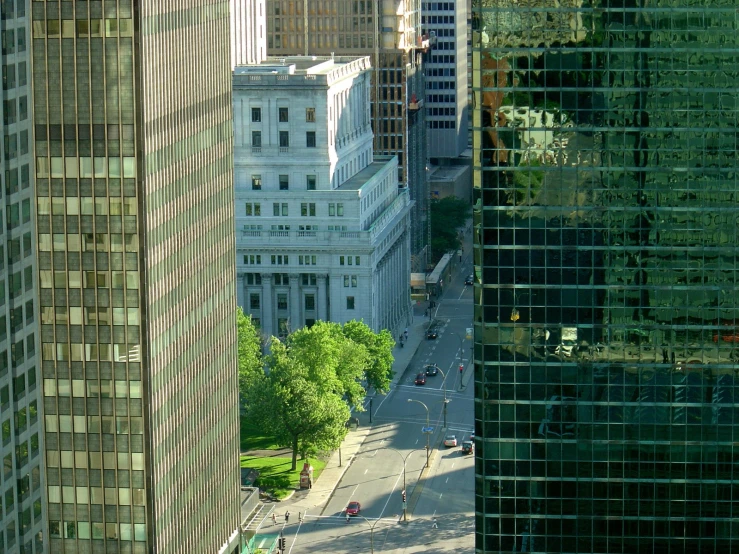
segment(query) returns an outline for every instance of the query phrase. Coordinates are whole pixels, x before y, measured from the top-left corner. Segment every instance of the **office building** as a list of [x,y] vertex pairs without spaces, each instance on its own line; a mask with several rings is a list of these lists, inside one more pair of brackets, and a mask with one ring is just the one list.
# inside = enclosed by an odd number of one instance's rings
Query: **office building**
[[0,226],[0,356],[0,415],[2,466],[0,483],[0,552],[15,553],[43,552],[45,509],[43,493],[43,437],[41,412],[40,359],[36,286],[35,232],[33,218],[33,177],[31,97],[30,75],[31,69],[30,22],[26,0],[2,3],[2,105],[1,121],[3,148],[0,172],[3,222]]
[[477,457],[476,552],[556,553],[714,553],[739,551],[739,529],[737,525],[739,390],[737,347],[739,339],[737,130],[737,62],[739,37],[735,2],[727,0],[639,2],[563,1],[558,3],[494,0],[473,3],[473,50],[475,229],[475,420],[478,439]]
[[231,52],[232,68],[238,65],[255,64],[261,63],[267,57],[266,28],[266,0],[230,0],[231,28]]
[[413,271],[424,271],[429,260],[429,198],[426,171],[428,160],[424,100],[424,54],[430,50],[433,41],[422,33],[420,0],[388,0],[347,2],[342,0],[267,0],[267,47],[269,56],[314,55],[369,56],[374,69],[371,94],[372,104],[371,118],[374,135],[374,152],[379,155],[397,155],[399,165],[398,176],[400,186],[408,187],[414,203],[411,214],[411,247]]
[[436,158],[458,158],[468,147],[468,118],[467,9],[466,2],[461,1],[433,2],[423,1],[422,6],[422,19],[423,33],[436,38],[436,42],[431,52],[426,57],[424,68],[426,80],[426,115],[428,150],[428,155],[432,163],[446,163]]
[[234,87],[237,292],[239,304],[256,320],[265,336],[281,336],[319,320],[338,322],[361,320],[375,330],[389,329],[399,334],[412,318],[408,292],[410,288],[410,201],[407,188],[398,188],[396,157],[373,155],[370,116],[371,67],[369,57],[312,57],[271,58],[260,65],[236,67],[234,74]]
[[239,432],[234,270],[232,117],[228,2],[106,0],[101,2],[32,2],[32,27],[34,135],[41,338],[41,376],[43,380],[48,551],[53,553],[110,552],[232,552],[239,547]]

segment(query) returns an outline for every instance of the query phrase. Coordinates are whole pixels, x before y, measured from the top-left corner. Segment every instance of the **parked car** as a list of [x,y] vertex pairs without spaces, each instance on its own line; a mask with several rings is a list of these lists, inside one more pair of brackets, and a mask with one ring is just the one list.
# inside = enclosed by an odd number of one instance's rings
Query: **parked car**
[[414,381],[415,385],[425,385],[426,383],[426,375],[423,373],[418,373]]
[[432,325],[427,329],[426,336],[427,340],[434,340],[438,338],[438,328],[436,325]]
[[474,281],[474,276],[472,273],[465,278],[465,285],[473,285]]
[[424,366],[424,372],[426,376],[435,376],[439,373],[439,369],[437,364],[428,364]]
[[355,516],[359,514],[361,510],[361,506],[360,502],[356,501],[351,501],[347,506],[346,510],[346,514],[350,516]]
[[444,446],[449,447],[456,447],[457,445],[457,439],[455,435],[447,435],[444,440]]
[[472,441],[466,440],[468,441],[463,441],[462,446],[462,453],[465,454],[469,454],[473,453],[474,445]]

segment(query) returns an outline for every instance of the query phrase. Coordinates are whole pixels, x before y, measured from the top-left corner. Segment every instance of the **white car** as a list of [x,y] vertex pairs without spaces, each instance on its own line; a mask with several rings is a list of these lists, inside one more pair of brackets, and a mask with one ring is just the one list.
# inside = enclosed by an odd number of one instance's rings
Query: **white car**
[[457,445],[457,439],[455,435],[447,435],[444,440],[444,446],[449,447],[456,447]]

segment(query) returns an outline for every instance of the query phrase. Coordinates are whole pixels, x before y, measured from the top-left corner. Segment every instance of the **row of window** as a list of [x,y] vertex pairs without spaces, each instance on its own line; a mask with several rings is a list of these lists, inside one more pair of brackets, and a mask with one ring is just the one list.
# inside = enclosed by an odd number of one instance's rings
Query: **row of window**
[[[142,390],[141,381],[130,380],[92,379],[70,379],[61,378],[57,379],[44,379],[44,396],[91,398],[142,398]],[[56,415],[46,416],[49,425],[49,418],[56,418]],[[63,432],[71,432],[71,429],[62,429]]]
[[[361,258],[360,256],[339,256],[339,265],[342,266],[346,265],[351,266],[359,266]],[[244,265],[261,265],[262,261],[262,256],[259,254],[246,254],[242,256]],[[317,255],[298,255],[298,265],[317,265]],[[270,260],[272,265],[288,265],[289,261],[287,255],[271,255]]]
[[132,157],[91,157],[87,156],[75,157],[54,157],[38,156],[36,160],[36,177],[41,178],[103,178],[107,177],[118,178],[136,178],[136,159]]
[[[272,274],[273,285],[281,285],[288,286],[290,274],[286,273],[276,273]],[[262,285],[262,273],[245,273],[245,280],[247,285]],[[310,273],[304,273],[299,275],[304,286],[316,286],[317,282],[317,278],[316,274]]]
[[40,38],[48,37],[53,38],[68,38],[105,37],[109,38],[118,37],[133,37],[133,20],[124,18],[114,18],[112,19],[80,19],[76,20],[70,19],[59,20],[55,19],[33,21],[33,38]]
[[[247,202],[245,205],[245,216],[262,216],[261,203],[255,202]],[[284,217],[289,216],[289,204],[274,202],[272,213],[274,217]],[[329,203],[327,212],[329,217],[344,217],[344,207],[343,203]],[[301,216],[306,217],[313,217],[317,215],[316,203],[301,203]],[[289,226],[288,228],[283,230],[289,230]]]
[[455,28],[440,28],[438,29],[428,29],[427,31],[433,36],[434,32],[437,37],[455,37]]
[[[252,190],[262,190],[263,183],[262,176],[258,174],[251,175],[251,186]],[[278,175],[278,184],[279,190],[289,190],[290,184],[289,175],[281,174],[283,175]],[[306,190],[316,190],[316,175],[306,175]]]
[[426,94],[426,100],[431,103],[454,103],[456,100],[456,94]]
[[[101,539],[128,541],[146,541],[146,525],[143,523],[137,523],[133,524],[127,523],[99,523],[49,520],[49,533],[51,537],[71,539],[77,538],[82,539]],[[105,504],[109,504],[106,500]]]
[[23,130],[17,134],[15,133],[5,134],[3,138],[5,159],[10,160],[15,159],[16,157],[25,155],[29,153],[29,134],[28,130]]
[[429,63],[440,64],[454,64],[456,60],[456,56],[453,54],[449,54],[447,55],[432,55],[429,60]]
[[18,98],[12,98],[3,101],[3,120],[5,125],[13,124],[19,121],[25,121],[28,117],[28,100],[25,95]]
[[[278,135],[280,148],[290,148],[290,131],[279,131]],[[262,148],[262,135],[261,131],[252,131],[252,139],[251,144],[252,148]],[[306,140],[305,144],[307,148],[316,148],[316,131],[306,131]]]
[[433,15],[431,16],[422,16],[422,25],[431,24],[454,24],[455,16],[441,16]]
[[454,11],[454,2],[423,2],[422,5],[422,11]]
[[26,15],[25,4],[26,0],[6,0],[2,0],[1,13],[2,20],[6,20],[16,18],[22,18]]
[[0,39],[2,56],[6,56],[14,54],[17,52],[24,52],[26,49],[26,32],[24,27],[20,27],[16,29],[10,29],[0,32]]
[[428,128],[435,129],[456,129],[456,121],[451,121],[427,121]]
[[454,76],[456,75],[456,71],[454,67],[449,68],[447,67],[442,68],[430,68],[426,69],[426,77],[443,77]]
[[[278,107],[278,122],[283,123],[289,122],[289,107]],[[262,122],[262,107],[251,107],[251,121],[256,123],[258,122]],[[315,122],[315,108],[310,107],[305,109],[305,122]]]
[[[288,293],[278,293],[276,298],[277,310],[288,310]],[[316,304],[315,295],[311,294],[306,294],[304,297],[304,309],[307,311],[316,311]],[[259,293],[253,293],[249,295],[249,306],[251,310],[257,310],[261,309],[261,297]],[[353,296],[348,296],[346,299],[346,309],[351,310],[355,309],[355,300]],[[352,281],[355,283],[351,286],[356,287],[356,281]]]
[[429,89],[436,90],[440,89],[445,90],[456,90],[456,81],[428,81],[426,84],[426,88]]

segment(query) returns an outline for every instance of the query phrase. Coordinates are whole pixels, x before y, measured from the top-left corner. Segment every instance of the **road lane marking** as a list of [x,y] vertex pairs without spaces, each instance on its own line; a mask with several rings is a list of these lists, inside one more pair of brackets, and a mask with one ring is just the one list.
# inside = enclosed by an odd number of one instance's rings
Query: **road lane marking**
[[447,477],[445,481],[445,484],[448,483],[449,478]]
[[359,486],[359,484],[357,484],[352,492],[352,494],[350,496],[350,502],[352,497],[353,498],[354,497],[357,490]]
[[366,469],[364,473],[366,475],[368,471],[368,469]]
[[403,470],[401,469],[388,497],[385,504],[382,509],[378,518],[379,519],[381,519],[388,504],[395,491],[397,485],[403,475]]

